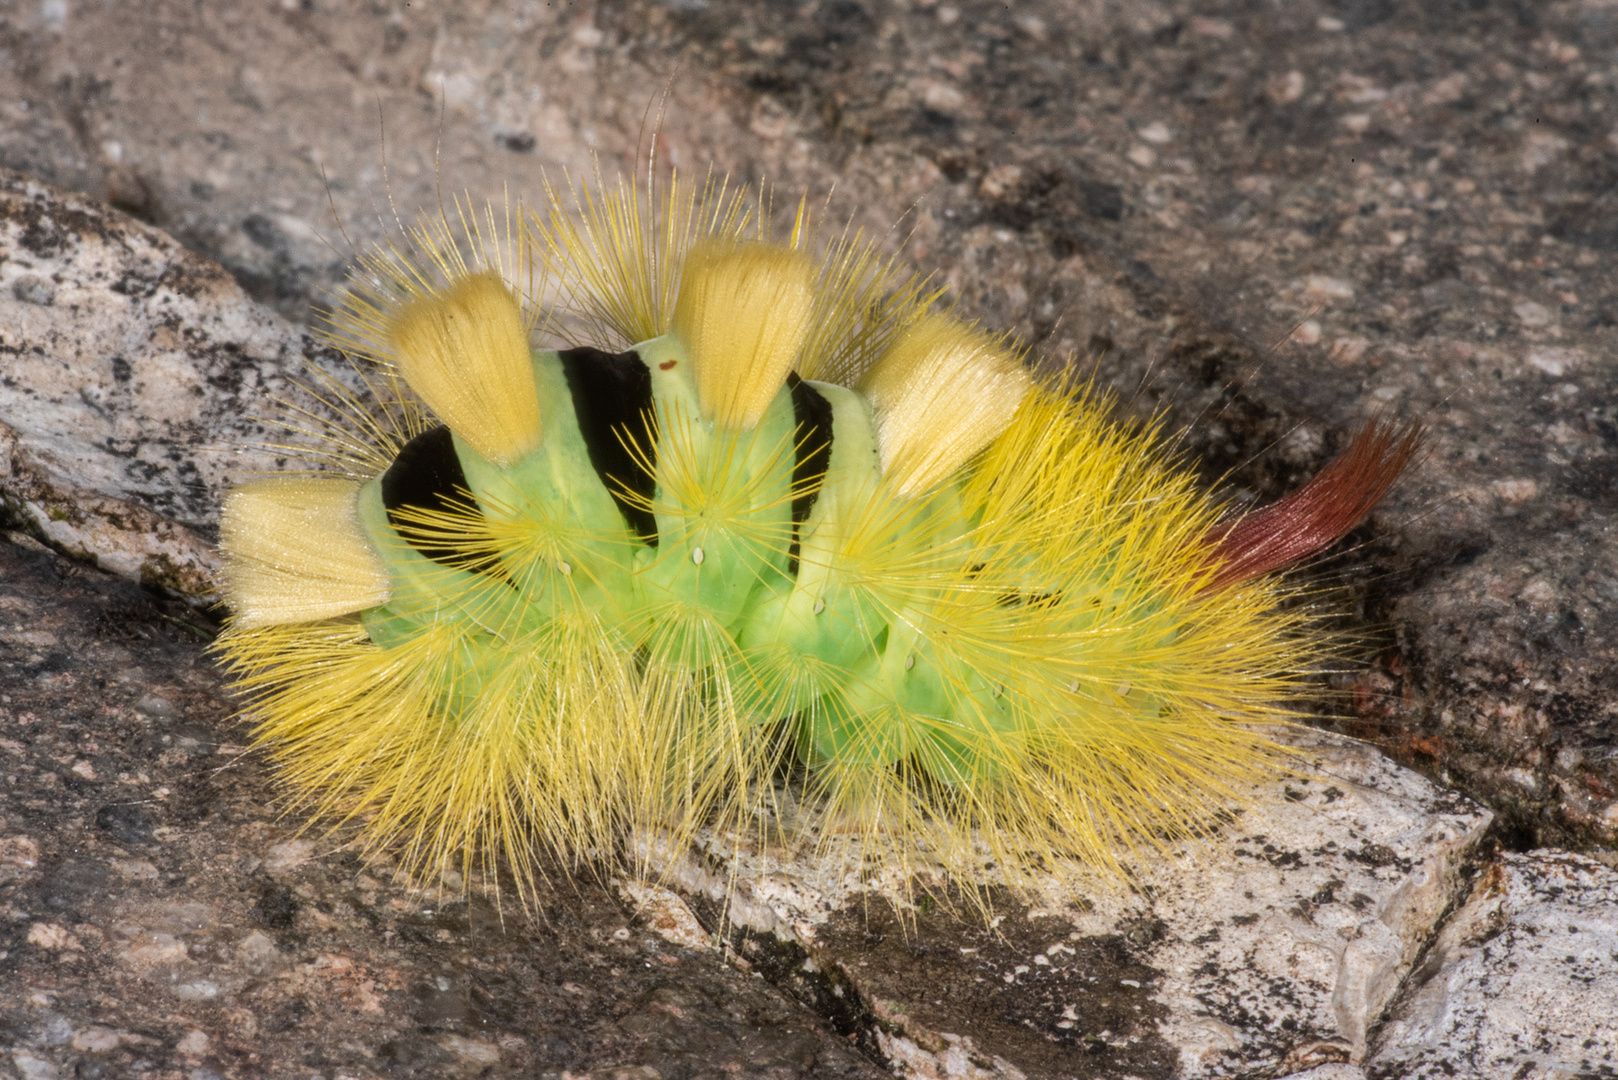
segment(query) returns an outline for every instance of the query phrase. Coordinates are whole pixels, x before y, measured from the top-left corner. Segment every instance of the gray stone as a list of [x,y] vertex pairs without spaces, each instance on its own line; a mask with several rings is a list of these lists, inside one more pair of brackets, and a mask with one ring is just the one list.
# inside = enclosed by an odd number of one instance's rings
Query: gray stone
[[[55,546],[127,577],[195,596],[210,592],[217,563],[210,540],[224,487],[250,473],[275,471],[280,454],[253,447],[279,437],[260,420],[279,413],[278,401],[300,398],[288,376],[308,374],[307,337],[247,297],[231,276],[161,232],[91,200],[10,173],[0,175],[0,287],[0,406],[0,494],[15,515]],[[41,281],[51,282],[51,301],[42,305]]]
[[1466,904],[1447,923],[1380,1034],[1366,1070],[1374,1078],[1603,1076],[1618,1070],[1618,874],[1610,865],[1566,852],[1535,851],[1524,855],[1506,855],[1485,873]]
[[[673,857],[649,839],[644,846],[670,882],[725,909],[733,923],[795,942],[821,971],[833,971],[866,1001],[874,1033],[907,1074],[1061,1076],[1078,1067],[1083,1075],[1158,1074],[1166,1063],[1181,1077],[1245,1076],[1335,1061],[1360,1062],[1369,1034],[1464,884],[1462,872],[1491,815],[1391,763],[1374,749],[1321,734],[1301,737],[1302,777],[1253,792],[1256,807],[1214,838],[1176,858],[1135,864],[1132,889],[1075,872],[1046,881],[1032,907],[1002,897],[989,932],[969,910],[958,917],[917,896],[929,883],[871,875],[863,840],[806,834],[794,842],[760,847],[750,836],[707,836],[697,858]],[[1121,1011],[1099,1004],[1115,998],[1134,1003]]]

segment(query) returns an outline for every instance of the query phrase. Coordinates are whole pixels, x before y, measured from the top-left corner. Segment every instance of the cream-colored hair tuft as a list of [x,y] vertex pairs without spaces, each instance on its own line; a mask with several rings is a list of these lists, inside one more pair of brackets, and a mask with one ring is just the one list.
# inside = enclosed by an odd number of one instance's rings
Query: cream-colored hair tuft
[[320,478],[277,478],[248,483],[234,490],[225,500],[221,522],[221,546],[226,556],[225,591],[239,627],[272,626],[314,621],[356,612],[388,602],[391,582],[386,567],[365,536],[358,512],[359,484],[349,480]]
[[814,302],[815,265],[807,256],[788,248],[759,244],[736,245],[717,243],[698,246],[687,256],[673,319],[674,331],[689,351],[699,398],[705,414],[727,430],[753,429],[797,362],[806,338]]
[[864,377],[859,387],[873,402],[878,444],[885,476],[896,492],[905,497],[921,496],[945,481],[1005,429],[1034,384],[1016,357],[987,335],[946,315],[930,314],[906,329]]
[[452,430],[487,459],[501,465],[510,465],[537,449],[542,433],[542,422],[527,333],[518,301],[497,272],[486,271],[465,276],[404,306],[386,328],[395,363],[406,382]]

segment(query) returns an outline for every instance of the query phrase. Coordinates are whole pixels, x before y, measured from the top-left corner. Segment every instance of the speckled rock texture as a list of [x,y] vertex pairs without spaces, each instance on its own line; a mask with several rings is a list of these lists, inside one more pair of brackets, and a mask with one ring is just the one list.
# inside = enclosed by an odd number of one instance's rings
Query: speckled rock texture
[[[855,842],[832,839],[817,858],[812,834],[796,848],[759,849],[743,837],[709,837],[700,855],[668,865],[669,877],[691,894],[724,905],[739,927],[788,937],[807,952],[808,967],[867,1001],[883,1051],[910,1075],[946,1074],[954,1057],[990,1073],[1012,1067],[1026,1077],[1196,1077],[1271,1075],[1325,1062],[1362,1060],[1369,1031],[1392,999],[1449,905],[1490,816],[1362,745],[1319,734],[1298,747],[1308,778],[1254,793],[1259,806],[1186,857],[1140,864],[1135,888],[1125,895],[1101,882],[1049,882],[1035,906],[1011,902],[986,928],[976,915],[913,893],[913,882],[874,879]],[[743,957],[763,948],[756,936],[744,935]]]
[[308,336],[250,299],[217,263],[188,251],[167,235],[97,201],[51,188],[14,173],[0,172],[0,472],[0,494],[14,517],[60,548],[137,581],[195,596],[209,592],[217,565],[212,536],[223,491],[246,473],[275,471],[285,458],[253,446],[286,437],[259,420],[282,413],[280,402],[308,404],[294,380],[308,377],[318,350]]
[[1366,1071],[1377,1078],[1513,1075],[1526,1077],[1607,1076],[1618,1074],[1618,967],[1618,871],[1603,863],[1567,853],[1540,851],[1505,857],[1479,880],[1470,900],[1445,927],[1382,1032]]
[[[207,578],[209,513],[222,475],[202,448],[244,418],[230,409],[318,350],[303,337],[313,299],[340,280],[349,255],[467,188],[475,199],[539,195],[542,171],[582,173],[670,165],[831,194],[827,214],[868,228],[948,283],[968,310],[1025,336],[1051,367],[1074,362],[1117,391],[1123,410],[1163,413],[1210,481],[1238,499],[1273,497],[1322,465],[1366,412],[1386,408],[1429,425],[1429,456],[1320,575],[1373,645],[1371,665],[1343,672],[1333,722],[1496,811],[1493,842],[1518,851],[1554,843],[1606,858],[1618,835],[1618,459],[1614,205],[1618,10],[1604,0],[1302,0],[1282,5],[1220,0],[832,0],[780,5],[733,0],[597,5],[286,2],[212,5],[34,0],[0,9],[0,165],[118,206],[227,268],[259,309],[212,269],[196,271],[221,316],[176,345],[162,337],[169,314],[198,315],[199,295],[163,276],[199,263],[161,235],[76,202],[120,240],[56,252],[48,275],[14,260],[34,186],[8,180],[0,350],[51,331],[78,361],[50,376],[52,408],[31,399],[12,368],[63,357],[0,351],[0,482],[11,524],[132,579],[193,595]],[[21,1076],[119,1074],[146,1060],[156,1075],[438,1075],[450,1068],[527,1071],[648,1068],[679,1076],[750,1058],[747,1050],[653,1051],[631,1040],[589,1058],[586,1033],[649,998],[613,997],[581,1022],[549,1065],[504,1048],[498,1064],[432,1056],[482,1030],[417,1024],[408,988],[377,990],[386,1018],[362,1037],[319,1028],[354,1058],[303,1063],[309,1037],[246,1037],[267,1047],[259,1063],[218,1056],[225,1028],[99,976],[88,958],[119,954],[22,884],[108,834],[49,785],[85,784],[71,746],[34,742],[59,725],[94,743],[118,692],[97,686],[85,699],[44,692],[30,708],[30,779],[6,767],[0,840],[0,865],[5,995],[20,971],[46,974],[72,1009],[5,998],[24,1018],[8,1067]],[[158,865],[166,877],[96,877],[96,903],[133,909],[255,879],[219,872],[264,857],[245,833],[202,861]],[[127,640],[137,703],[191,669],[168,650],[193,613],[125,619],[113,599],[108,624],[144,627]],[[201,398],[151,397],[163,431],[119,432],[101,408],[137,405],[112,361],[118,355],[169,365]],[[5,679],[77,679],[77,645],[53,646],[25,613],[6,637]],[[1571,1075],[1603,1067],[1611,1033],[1590,1047],[1550,1041],[1479,1075]],[[141,288],[68,312],[57,268],[116,274],[142,266]],[[913,1067],[955,1076],[1002,1066],[931,1027]],[[345,905],[358,871],[317,859],[303,868],[304,914]],[[160,603],[57,561],[29,556],[6,571],[51,582],[46,565],[99,596]],[[849,1032],[878,1030],[900,1061],[902,1030],[847,1019],[823,982],[799,994]],[[130,1033],[105,1059],[53,1037],[92,1026]],[[136,739],[123,772],[154,777],[170,747]],[[395,940],[385,919],[344,946],[358,965]],[[563,935],[554,953],[599,974],[595,938]],[[280,829],[262,786],[228,804],[264,828]],[[730,1015],[725,968],[685,1016]],[[1245,1076],[1306,1068],[1257,1040]],[[381,1055],[384,1027],[431,1043],[421,1058]],[[600,924],[630,919],[628,901],[590,893]],[[227,904],[214,939],[234,948],[247,934]],[[811,1075],[822,1066],[760,1054],[779,1075]],[[171,764],[162,782],[237,775]],[[1318,1080],[1342,1080],[1360,1067],[1339,1061],[1311,1069]],[[270,1012],[296,999],[281,981],[263,992]],[[131,319],[127,341],[96,337],[114,317]],[[226,707],[198,719],[217,742]],[[24,428],[18,405],[59,427]],[[212,381],[247,366],[263,381]],[[49,454],[51,431],[83,437]],[[169,802],[139,802],[168,823]],[[771,981],[796,986],[779,960]]]

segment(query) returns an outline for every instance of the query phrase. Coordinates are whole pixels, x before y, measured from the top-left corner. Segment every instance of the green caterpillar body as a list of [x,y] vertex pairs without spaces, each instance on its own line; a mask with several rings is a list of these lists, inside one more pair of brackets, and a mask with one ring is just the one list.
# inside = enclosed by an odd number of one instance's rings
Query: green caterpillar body
[[[1039,604],[1043,622],[1094,623],[1099,605],[1083,590],[1027,576],[1007,591],[1006,555],[973,546],[983,507],[968,505],[958,481],[872,522],[881,473],[871,406],[850,388],[793,378],[774,398],[757,427],[738,438],[702,418],[682,344],[668,335],[615,355],[588,348],[534,353],[535,377],[550,421],[540,450],[510,468],[497,466],[442,426],[413,438],[390,467],[360,489],[360,517],[396,584],[390,602],[361,615],[369,638],[386,649],[450,622],[464,633],[461,657],[441,709],[448,718],[468,714],[504,664],[531,662],[512,642],[543,640],[561,622],[587,617],[640,664],[724,673],[724,693],[745,722],[794,722],[794,746],[808,762],[879,768],[912,756],[931,778],[944,782],[987,777],[1034,721],[1028,671],[1007,685],[963,664],[936,631],[944,611],[970,623],[965,608],[983,608],[1004,624],[1008,609]],[[887,535],[859,538],[868,556],[879,546],[884,563],[909,562],[879,582],[861,582],[858,566],[838,555],[861,516]],[[501,545],[490,518],[525,523],[529,543]],[[929,571],[975,566],[977,573],[942,588]],[[1157,702],[1135,694],[1130,711],[1156,712]],[[1167,645],[1175,629],[1166,624],[1153,636]]]
[[[1272,573],[1339,537],[1374,504],[1415,450],[1415,436],[1373,424],[1342,459],[1286,501],[1231,523],[1147,433],[1116,423],[1088,390],[1037,382],[1006,343],[934,308],[939,296],[852,234],[809,256],[802,213],[786,246],[754,236],[735,194],[677,184],[657,203],[626,186],[519,231],[467,215],[470,259],[446,222],[413,235],[410,250],[371,257],[333,318],[332,341],[350,355],[371,394],[326,388],[340,421],[295,412],[286,426],[312,435],[323,475],[261,479],[230,494],[220,523],[233,620],[218,644],[298,805],[359,826],[368,845],[399,845],[409,870],[509,866],[521,890],[544,872],[541,851],[575,861],[715,836],[858,834],[863,853],[906,875],[914,858],[969,881],[989,863],[1012,885],[1062,864],[1120,871],[1120,851],[1192,837],[1283,758],[1261,728],[1287,719],[1303,676],[1328,644],[1296,589]],[[568,311],[604,349],[537,350],[533,236]]]

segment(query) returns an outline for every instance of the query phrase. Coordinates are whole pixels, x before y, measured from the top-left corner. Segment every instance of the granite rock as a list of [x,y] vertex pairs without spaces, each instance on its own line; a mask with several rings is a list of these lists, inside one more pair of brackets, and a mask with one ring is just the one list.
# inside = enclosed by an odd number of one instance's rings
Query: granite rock
[[1466,904],[1449,920],[1382,1029],[1366,1070],[1374,1078],[1423,1078],[1455,1075],[1544,1077],[1603,1076],[1618,1072],[1618,1018],[1609,1006],[1618,999],[1618,872],[1606,863],[1563,852],[1539,851],[1504,857],[1483,875]]
[[885,1052],[905,1076],[974,1075],[967,1066],[995,1075],[1191,1077],[1269,1075],[1323,1062],[1360,1062],[1370,1033],[1467,880],[1466,870],[1491,816],[1361,745],[1319,733],[1301,736],[1299,778],[1252,793],[1258,807],[1180,857],[1138,864],[1129,890],[1079,873],[1047,880],[1031,907],[998,889],[992,872],[977,883],[996,906],[989,925],[946,882],[874,876],[858,839],[808,833],[762,849],[751,837],[708,835],[695,855],[671,854],[646,843],[664,876],[734,926],[741,956],[756,964],[791,968],[781,953],[802,958],[788,981],[806,999],[829,993],[858,1008]]
[[229,273],[160,232],[100,203],[12,173],[0,173],[0,493],[12,515],[55,546],[137,581],[197,597],[211,591],[217,560],[211,540],[223,491],[235,478],[284,468],[284,455],[252,446],[277,439],[263,421],[304,395],[292,380],[310,377],[312,341],[248,297]]

